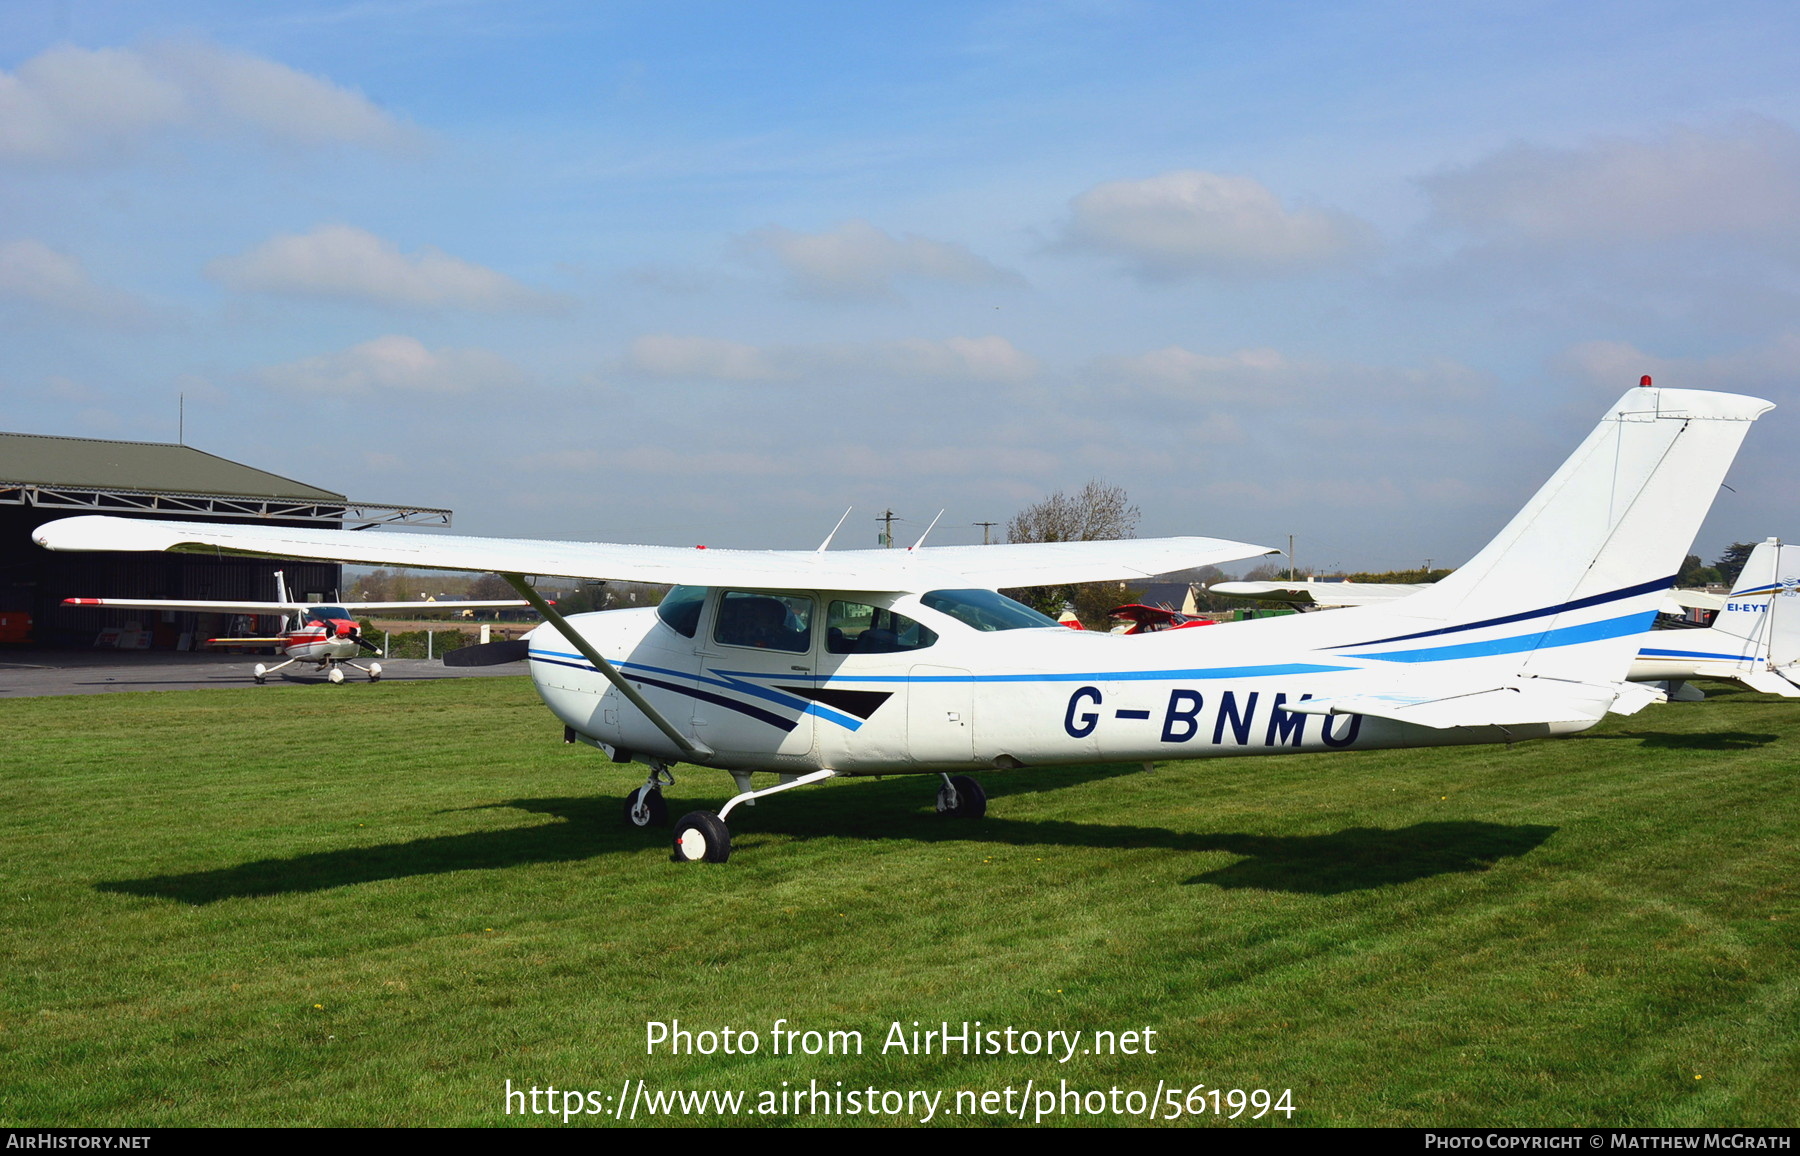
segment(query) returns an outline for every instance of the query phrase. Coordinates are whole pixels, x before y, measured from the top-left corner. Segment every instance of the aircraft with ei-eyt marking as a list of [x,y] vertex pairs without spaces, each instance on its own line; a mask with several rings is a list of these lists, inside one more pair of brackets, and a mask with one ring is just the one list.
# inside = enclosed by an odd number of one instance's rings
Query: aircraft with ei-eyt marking
[[[1717,612],[1709,625],[1701,627],[1664,626],[1667,616],[1639,637],[1639,650],[1627,676],[1633,681],[1661,684],[1666,694],[1678,701],[1700,701],[1706,696],[1697,688],[1683,685],[1693,679],[1731,680],[1752,690],[1787,697],[1800,697],[1800,548],[1771,537],[1753,548],[1730,593],[1722,596],[1687,590],[1671,591],[1662,610],[1668,616],[1698,608]],[[1429,585],[1270,580],[1214,583],[1208,590],[1222,595],[1324,608],[1375,605],[1429,589]]]

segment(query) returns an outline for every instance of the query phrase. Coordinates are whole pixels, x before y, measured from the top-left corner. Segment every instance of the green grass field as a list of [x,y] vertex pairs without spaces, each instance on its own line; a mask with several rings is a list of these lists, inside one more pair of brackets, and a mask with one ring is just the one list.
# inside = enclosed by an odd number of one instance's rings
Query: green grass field
[[[989,774],[989,820],[957,824],[931,812],[936,780],[905,777],[806,788],[733,813],[734,856],[727,866],[671,864],[663,833],[624,830],[619,801],[641,773],[568,745],[524,678],[368,686],[217,690],[0,701],[0,1125],[564,1125],[503,1093],[552,1086],[637,1102],[636,1124],[910,1123],[926,1102],[850,1117],[784,1113],[757,1093],[785,1087],[942,1093],[933,1125],[1017,1122],[980,1112],[980,1093],[1033,1090],[1101,1091],[1124,1108],[1172,1088],[1291,1090],[1293,1125],[1793,1125],[1800,1086],[1800,787],[1792,775],[1800,705],[1716,688],[1709,703],[1655,707],[1571,740],[1518,746],[1297,756]],[[881,1048],[892,1023],[1049,1031],[1154,1030],[1155,1055],[914,1055]],[[756,1055],[646,1055],[646,1022],[679,1020],[683,1028],[758,1032]],[[744,1092],[775,1115],[649,1114],[636,1088]],[[863,1034],[863,1055],[771,1055],[772,1024]],[[726,775],[687,768],[670,794],[671,813],[718,805],[731,791]],[[1132,1118],[1085,1114],[1048,1116],[1046,1124],[1132,1123]]]

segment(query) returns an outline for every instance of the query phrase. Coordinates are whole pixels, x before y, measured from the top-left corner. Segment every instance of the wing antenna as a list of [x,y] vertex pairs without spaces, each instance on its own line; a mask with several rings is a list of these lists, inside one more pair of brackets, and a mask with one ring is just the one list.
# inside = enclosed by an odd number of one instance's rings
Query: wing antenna
[[942,517],[945,512],[943,508],[938,514],[913,546],[909,548],[909,552],[914,551],[920,548],[931,531]]
[[835,526],[818,548],[816,552],[821,553],[825,552],[838,531],[848,518],[854,506],[848,508]]

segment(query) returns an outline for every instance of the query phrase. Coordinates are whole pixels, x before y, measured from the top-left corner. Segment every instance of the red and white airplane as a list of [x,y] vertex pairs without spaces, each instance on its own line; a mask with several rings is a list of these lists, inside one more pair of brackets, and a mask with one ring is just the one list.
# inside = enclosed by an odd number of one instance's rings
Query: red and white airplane
[[[291,601],[286,593],[283,573],[276,571],[277,602],[242,602],[85,598],[66,598],[63,605],[118,609],[160,610],[282,617],[279,634],[268,637],[225,637],[206,640],[208,646],[277,646],[287,660],[272,667],[257,662],[251,673],[256,684],[266,683],[267,676],[297,663],[315,665],[332,684],[340,683],[346,678],[340,666],[348,665],[367,674],[371,682],[379,681],[383,669],[378,661],[364,665],[353,660],[363,651],[379,656],[382,650],[363,637],[356,617],[372,613],[517,608],[530,605],[523,600],[437,602],[433,601],[367,602],[320,604]],[[299,626],[287,627],[289,617],[298,618]]]

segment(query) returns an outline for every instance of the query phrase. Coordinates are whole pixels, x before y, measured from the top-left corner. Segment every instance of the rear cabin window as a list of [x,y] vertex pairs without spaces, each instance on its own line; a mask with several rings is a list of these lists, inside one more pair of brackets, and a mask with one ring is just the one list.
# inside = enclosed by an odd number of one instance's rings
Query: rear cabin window
[[1031,608],[991,590],[967,589],[933,591],[921,596],[921,602],[928,607],[950,616],[977,630],[994,631],[1059,626],[1056,621]]
[[935,633],[921,624],[889,609],[834,599],[829,605],[827,629],[827,651],[833,654],[869,654],[890,653],[923,649],[931,646],[939,639]]
[[657,615],[664,623],[685,637],[694,637],[707,592],[705,587],[675,586],[657,607]]
[[726,591],[721,599],[714,635],[716,642],[727,645],[799,653],[809,652],[811,646],[810,630],[814,602],[805,596],[749,592]]

